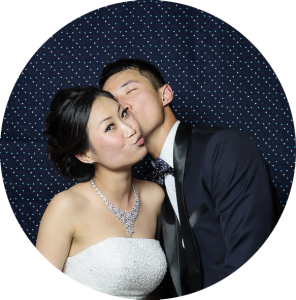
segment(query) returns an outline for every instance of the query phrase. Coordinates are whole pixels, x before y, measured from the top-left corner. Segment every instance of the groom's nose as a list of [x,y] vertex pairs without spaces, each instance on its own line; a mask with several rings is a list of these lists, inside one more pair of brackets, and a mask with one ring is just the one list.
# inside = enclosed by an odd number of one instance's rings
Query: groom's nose
[[130,104],[129,102],[124,100],[124,99],[117,98],[118,101],[123,108],[128,108],[129,110],[129,112],[133,113],[132,108],[131,102]]

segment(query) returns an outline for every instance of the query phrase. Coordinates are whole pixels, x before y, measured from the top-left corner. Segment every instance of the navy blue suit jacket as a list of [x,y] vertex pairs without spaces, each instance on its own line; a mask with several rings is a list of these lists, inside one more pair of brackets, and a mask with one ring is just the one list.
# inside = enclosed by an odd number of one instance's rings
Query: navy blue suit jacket
[[[198,262],[186,261],[186,253],[181,243],[182,235],[169,200],[164,201],[162,209],[162,215],[164,247],[168,260],[170,273],[177,293],[164,296],[164,298],[191,293],[214,284],[221,280],[243,265],[264,243],[273,229],[276,223],[274,204],[274,196],[265,162],[254,142],[248,137],[240,132],[222,128],[194,129],[186,135],[187,126],[180,123],[176,136],[174,148],[174,155],[175,178],[179,176],[180,180],[176,180],[176,189],[182,192],[184,204],[178,198],[178,206],[184,205],[188,221],[197,251]],[[192,265],[201,270],[194,279],[188,270]],[[181,160],[175,160],[177,154]],[[185,259],[185,265],[179,262]],[[185,244],[185,248],[191,246]],[[182,154],[184,158],[182,163]]]

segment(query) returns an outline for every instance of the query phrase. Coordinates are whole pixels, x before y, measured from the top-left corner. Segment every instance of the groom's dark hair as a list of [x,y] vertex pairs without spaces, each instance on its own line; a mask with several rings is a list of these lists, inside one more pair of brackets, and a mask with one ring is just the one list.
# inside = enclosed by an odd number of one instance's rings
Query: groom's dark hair
[[100,83],[100,87],[103,88],[104,84],[110,77],[122,71],[130,69],[133,70],[138,70],[140,74],[148,79],[153,87],[156,91],[164,85],[167,84],[166,83],[161,74],[159,70],[152,64],[146,61],[138,59],[132,59],[124,58],[116,61],[112,63],[108,63],[104,68],[101,75]]

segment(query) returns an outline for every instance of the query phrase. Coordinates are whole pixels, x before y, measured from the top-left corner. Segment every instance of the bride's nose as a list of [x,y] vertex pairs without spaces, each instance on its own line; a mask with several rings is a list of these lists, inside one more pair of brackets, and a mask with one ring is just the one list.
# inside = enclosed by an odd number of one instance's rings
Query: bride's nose
[[122,126],[124,126],[124,136],[128,138],[132,136],[136,133],[136,129],[134,128],[129,124],[126,123]]

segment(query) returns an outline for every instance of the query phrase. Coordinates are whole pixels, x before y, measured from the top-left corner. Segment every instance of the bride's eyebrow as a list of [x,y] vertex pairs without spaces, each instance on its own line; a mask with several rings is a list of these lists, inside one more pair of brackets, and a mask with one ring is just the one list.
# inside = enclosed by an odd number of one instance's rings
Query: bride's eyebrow
[[[113,118],[112,117],[111,115],[110,117],[108,117],[104,119],[103,119],[99,122],[99,126],[104,122]],[[118,113],[119,113],[121,106],[122,105],[118,105]]]

